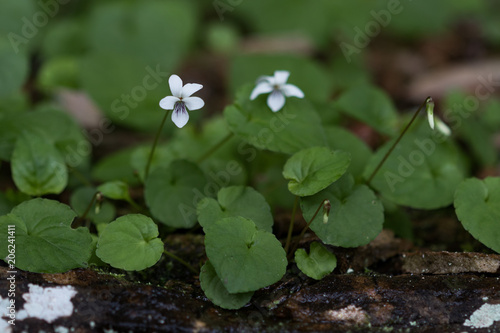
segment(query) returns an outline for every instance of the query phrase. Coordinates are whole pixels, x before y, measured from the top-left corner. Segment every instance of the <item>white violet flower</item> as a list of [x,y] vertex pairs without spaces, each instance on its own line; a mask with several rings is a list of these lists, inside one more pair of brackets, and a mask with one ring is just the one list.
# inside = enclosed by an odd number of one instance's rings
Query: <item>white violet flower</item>
[[183,85],[183,82],[180,77],[174,74],[170,76],[169,81],[170,90],[173,96],[168,96],[160,100],[159,106],[166,110],[173,110],[171,119],[177,127],[182,128],[188,122],[189,118],[188,110],[191,111],[201,109],[204,105],[204,101],[198,97],[192,97],[191,95],[203,88],[202,84],[190,83]]
[[270,93],[267,100],[267,103],[270,109],[274,112],[278,111],[285,105],[285,97],[294,97],[303,98],[304,94],[297,86],[286,83],[290,74],[288,71],[275,71],[273,76],[265,76],[258,78],[256,86],[251,93],[250,100],[254,100],[260,94]]
[[436,125],[438,131],[447,136],[451,135],[451,131],[450,129],[442,120],[438,118],[435,121],[434,116],[434,106],[435,106],[434,102],[431,97],[429,97],[426,102],[426,109],[429,125],[434,131],[435,125]]

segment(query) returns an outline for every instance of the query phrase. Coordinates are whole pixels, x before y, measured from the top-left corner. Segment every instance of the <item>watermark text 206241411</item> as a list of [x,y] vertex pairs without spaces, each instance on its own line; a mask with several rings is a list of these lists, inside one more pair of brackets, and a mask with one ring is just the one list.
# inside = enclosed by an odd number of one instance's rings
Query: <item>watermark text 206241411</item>
[[16,234],[15,225],[8,225],[7,234],[7,240],[8,254],[6,258],[6,261],[9,267],[7,280],[9,281],[9,285],[8,292],[9,303],[7,307],[8,314],[7,315],[9,318],[8,323],[11,325],[15,325],[16,313],[15,297],[16,291],[16,280],[15,259],[16,255],[15,238]]

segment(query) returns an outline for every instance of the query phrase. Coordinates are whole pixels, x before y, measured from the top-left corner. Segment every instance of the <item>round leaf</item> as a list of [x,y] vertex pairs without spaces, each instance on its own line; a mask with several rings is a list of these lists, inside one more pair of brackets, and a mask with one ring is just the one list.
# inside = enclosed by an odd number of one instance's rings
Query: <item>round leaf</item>
[[198,203],[197,210],[199,223],[204,228],[208,228],[222,218],[239,216],[250,219],[255,222],[257,228],[271,233],[274,220],[269,206],[265,199],[261,194],[250,187],[238,186],[222,188],[218,193],[217,200],[210,198],[205,198]]
[[[155,169],[148,177],[145,184],[145,199],[147,206],[150,208],[152,215],[166,225],[177,228],[189,228],[195,225],[197,221],[196,210],[196,206],[199,200],[206,196],[212,191],[217,192],[218,187],[213,183],[206,184],[206,179],[202,171],[194,164],[187,161],[179,160],[173,162],[167,167]],[[216,186],[214,191],[213,186],[208,185]]]
[[285,105],[279,112],[272,112],[266,104],[267,99],[263,96],[259,96],[256,100],[251,101],[249,98],[252,86],[245,86],[238,95],[236,103],[227,107],[224,111],[224,115],[231,131],[252,145],[260,149],[267,149],[276,152],[291,154],[308,147],[326,145],[323,131],[321,121],[312,104],[306,100],[291,97],[286,99]]
[[489,177],[483,180],[473,178],[463,181],[457,188],[455,195],[454,204],[457,216],[463,225],[474,237],[485,245],[497,252],[500,253],[500,177]]
[[217,275],[210,261],[207,261],[201,269],[199,278],[201,287],[205,294],[214,304],[226,309],[232,310],[241,308],[249,302],[254,293],[253,291],[244,293],[238,293],[232,294],[228,292],[223,283]]
[[335,268],[337,264],[337,260],[335,255],[331,253],[321,244],[317,242],[313,242],[310,246],[310,251],[309,255],[304,249],[298,249],[295,253],[295,260],[298,267],[303,273],[312,278],[317,280],[321,280],[325,276],[331,273]]
[[159,234],[157,225],[149,218],[140,214],[130,214],[121,217],[112,222],[100,233],[97,245],[96,255],[103,261],[116,268],[132,271],[133,270],[142,270],[152,266],[159,260],[164,250],[164,246],[162,240],[157,238]]
[[[398,204],[420,209],[434,209],[450,205],[453,201],[453,195],[458,184],[464,179],[466,172],[463,158],[455,144],[450,140],[439,136],[439,132],[431,130],[422,117],[419,123],[414,124],[406,134],[382,166],[371,182],[372,186],[383,195],[383,197]],[[372,158],[364,173],[364,177],[368,178],[394,141],[390,141],[379,150]]]
[[91,255],[92,247],[92,239],[88,229],[83,227],[72,229],[71,224],[76,214],[68,206],[53,200],[37,198],[22,203],[14,208],[10,214],[0,217],[0,256],[3,260],[8,254],[7,234],[9,225],[15,225],[15,264],[18,268],[32,272],[47,273],[58,273],[67,271],[74,268],[85,267]]
[[67,184],[68,180],[68,174],[64,159],[57,149],[43,136],[34,133],[24,132],[18,139],[13,152],[12,157],[11,166],[13,179],[17,187],[24,193],[34,196],[38,196],[51,193],[58,194],[63,191]]
[[327,187],[332,183],[339,179],[346,171],[350,163],[350,154],[342,151],[332,151],[328,148],[324,147],[313,147],[299,151],[289,158],[284,166],[283,175],[289,181],[288,188],[292,193],[298,196],[307,196],[315,194]]
[[286,254],[280,243],[273,234],[262,230],[258,230],[254,222],[242,217],[230,217],[218,221],[206,231],[205,244],[207,255],[219,277],[229,293],[243,293],[256,290],[277,282],[285,274],[287,263]]
[[347,174],[324,190],[312,196],[301,198],[301,206],[304,218],[308,221],[312,218],[319,205],[324,199],[329,199],[331,204],[331,208],[328,221],[324,224],[322,214],[318,214],[315,218],[310,227],[324,243],[336,246],[347,247],[355,247],[367,244],[377,236],[382,230],[384,218],[383,211],[383,205],[372,191],[365,185],[355,185],[351,175]]

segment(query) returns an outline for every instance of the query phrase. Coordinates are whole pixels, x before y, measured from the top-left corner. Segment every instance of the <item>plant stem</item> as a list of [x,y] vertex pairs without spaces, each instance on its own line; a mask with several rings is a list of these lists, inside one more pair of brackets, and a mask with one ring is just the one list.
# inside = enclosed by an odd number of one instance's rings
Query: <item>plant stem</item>
[[83,214],[75,220],[75,226],[77,226],[79,225],[81,221],[85,220],[96,199],[99,192],[95,192],[89,204]]
[[164,254],[165,254],[170,257],[177,261],[183,265],[196,275],[197,275],[200,273],[188,263],[176,255],[166,250],[164,250]]
[[297,248],[300,241],[306,232],[309,228],[315,218],[319,212],[320,209],[324,206],[325,202],[328,199],[324,199],[320,204],[312,217],[308,223],[303,229],[295,241],[292,250],[290,251],[290,255],[294,253],[294,252]]
[[405,128],[403,130],[397,139],[388,151],[384,156],[377,166],[368,179],[366,183],[368,185],[370,184],[374,177],[388,158],[397,145],[401,140],[404,135],[415,120],[418,114],[421,110],[426,105],[427,101],[430,97],[427,97],[421,105],[414,114],[412,118]]
[[85,177],[80,171],[73,167],[69,166],[68,165],[68,170],[83,184],[87,186],[92,187],[93,186],[91,182],[85,178]]
[[295,217],[297,206],[298,206],[299,196],[296,196],[295,199],[292,212],[291,220],[289,226],[287,237],[284,250],[285,250],[285,253],[288,253],[288,251],[290,244],[291,239],[294,225],[295,221]]
[[233,134],[235,133],[231,132],[227,135],[220,141],[208,151],[206,153],[196,160],[197,165],[198,164],[202,162],[211,155],[228,141],[235,135]]
[[146,180],[147,176],[148,176],[150,167],[154,154],[159,138],[166,120],[171,110],[167,110],[169,111],[166,111],[163,119],[156,135],[150,154],[146,165],[145,172],[144,180]]

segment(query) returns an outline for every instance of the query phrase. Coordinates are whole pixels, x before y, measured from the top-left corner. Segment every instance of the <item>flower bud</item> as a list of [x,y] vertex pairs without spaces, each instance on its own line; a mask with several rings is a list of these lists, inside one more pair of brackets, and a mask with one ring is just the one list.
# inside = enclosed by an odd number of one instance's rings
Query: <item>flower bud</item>
[[327,199],[328,200],[324,200],[323,205],[323,222],[325,225],[328,221],[330,211],[331,207],[331,204],[329,200]]

